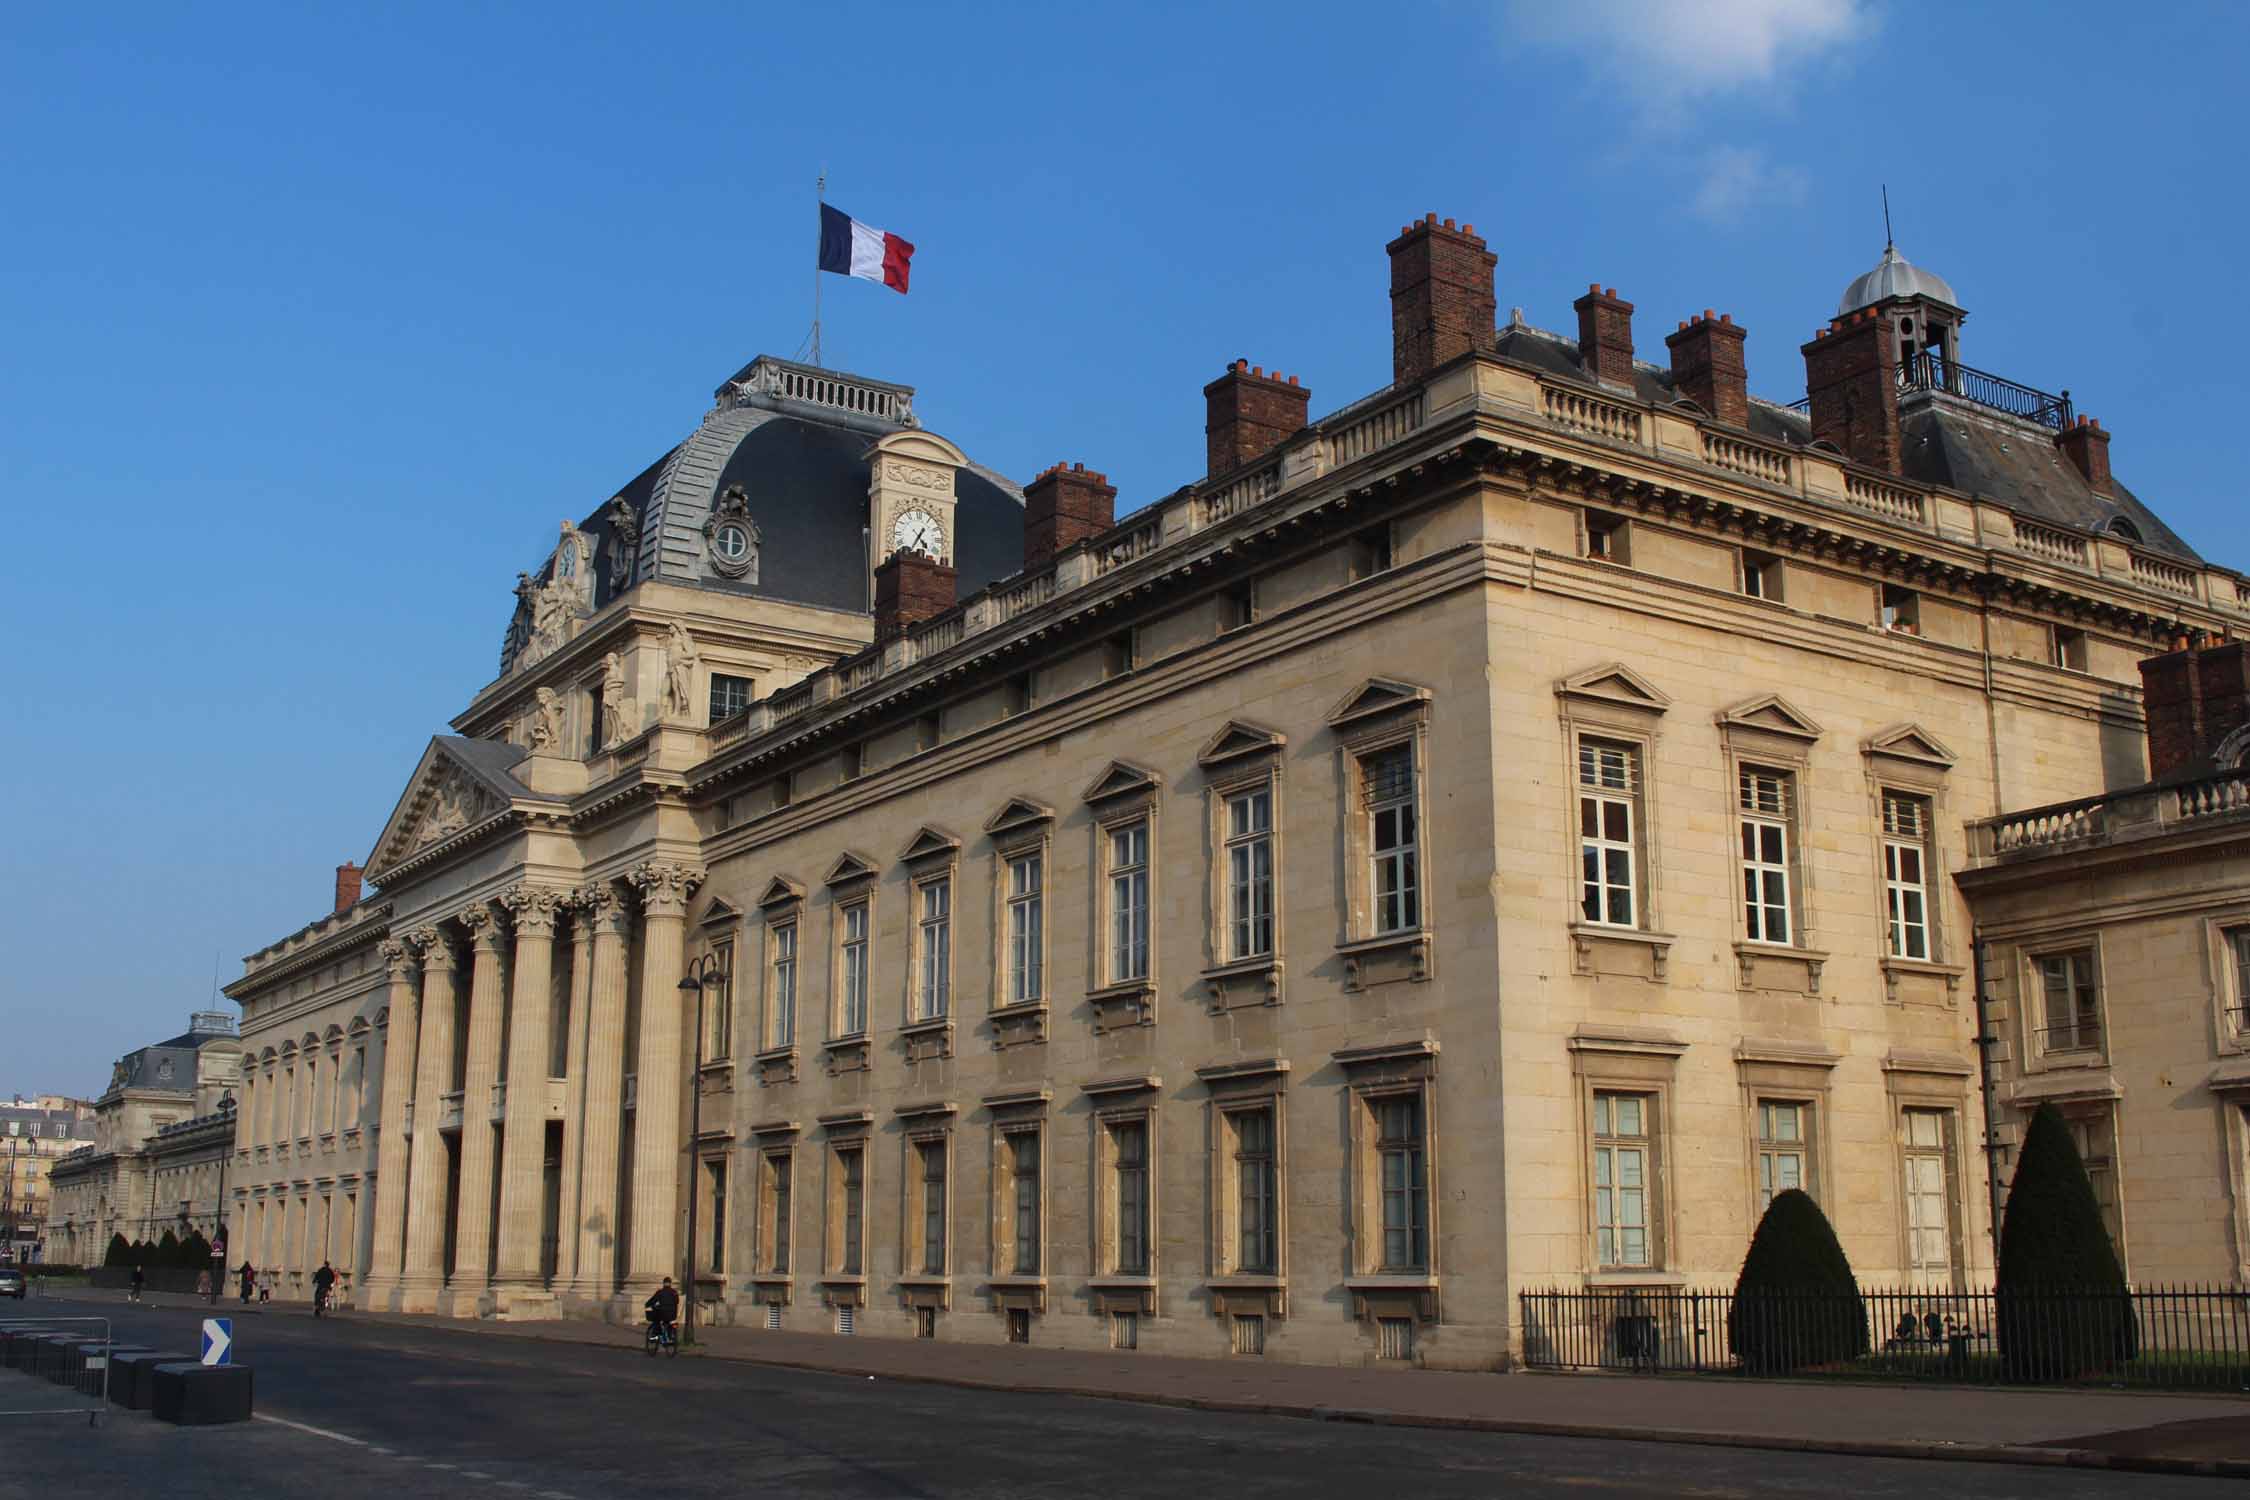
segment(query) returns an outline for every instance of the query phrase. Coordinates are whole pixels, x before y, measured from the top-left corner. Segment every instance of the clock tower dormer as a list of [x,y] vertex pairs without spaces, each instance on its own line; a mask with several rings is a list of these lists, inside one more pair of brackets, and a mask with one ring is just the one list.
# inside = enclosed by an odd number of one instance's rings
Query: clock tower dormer
[[907,429],[883,437],[868,450],[871,567],[901,551],[913,551],[948,567],[955,562],[956,477],[968,461],[964,453],[945,439],[920,429]]

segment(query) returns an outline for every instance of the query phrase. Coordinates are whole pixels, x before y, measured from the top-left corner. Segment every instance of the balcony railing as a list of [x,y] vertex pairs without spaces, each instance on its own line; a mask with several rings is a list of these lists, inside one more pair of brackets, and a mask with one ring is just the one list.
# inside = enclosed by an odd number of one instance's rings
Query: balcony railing
[[1936,351],[1924,350],[1901,363],[1898,382],[1902,391],[1933,390],[1949,393],[1983,406],[2057,430],[2071,426],[2074,414],[2069,392],[2053,395],[1947,359]]
[[2100,1051],[2101,1042],[2099,1018],[2087,1017],[2072,1021],[2068,1020],[2040,1028],[2039,1033],[2042,1054]]
[[2236,769],[2169,786],[2141,788],[2011,813],[1970,824],[1972,858],[1979,861],[2083,841],[2163,833],[2181,824],[2250,813],[2250,769]]

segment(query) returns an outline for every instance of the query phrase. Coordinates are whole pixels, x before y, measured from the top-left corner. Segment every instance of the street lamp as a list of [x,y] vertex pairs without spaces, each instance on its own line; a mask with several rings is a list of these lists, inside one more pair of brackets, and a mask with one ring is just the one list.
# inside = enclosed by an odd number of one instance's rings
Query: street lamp
[[696,1294],[696,1254],[700,1189],[700,1080],[705,1029],[704,995],[707,990],[724,987],[731,975],[718,953],[705,953],[690,961],[677,989],[696,996],[693,1061],[689,1081],[691,1108],[690,1158],[685,1305],[683,1343],[694,1345]]
[[206,1302],[210,1305],[216,1304],[220,1288],[226,1277],[228,1249],[226,1183],[228,1166],[234,1151],[233,1120],[237,1106],[232,1091],[223,1092],[216,1111],[226,1121],[228,1128],[220,1159],[215,1216],[210,1292]]

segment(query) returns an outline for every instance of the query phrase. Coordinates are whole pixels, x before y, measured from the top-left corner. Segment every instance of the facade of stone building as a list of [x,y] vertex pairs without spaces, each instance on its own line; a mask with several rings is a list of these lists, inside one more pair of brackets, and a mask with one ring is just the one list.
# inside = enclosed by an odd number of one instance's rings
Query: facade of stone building
[[46,1258],[62,1263],[99,1264],[113,1235],[122,1234],[128,1242],[157,1241],[168,1230],[180,1237],[198,1228],[209,1238],[218,1226],[218,1164],[228,1149],[223,1105],[241,1079],[241,1048],[234,1015],[198,1010],[183,1034],[124,1055],[115,1065],[108,1089],[93,1103],[93,1140],[50,1165]]
[[[1496,320],[1495,258],[1472,230],[1430,218],[1391,242],[1392,381],[1316,422],[1301,384],[1240,362],[1206,387],[1207,474],[1124,517],[1100,472],[1058,464],[1017,492],[914,423],[908,389],[762,358],[725,385],[699,432],[563,538],[520,588],[500,674],[425,753],[366,864],[378,891],[254,958],[235,995],[260,1063],[365,1025],[357,1218],[368,1305],[514,1316],[629,1314],[659,1277],[690,1275],[711,1317],[843,1333],[1494,1367],[1521,1352],[1517,1293],[1540,1285],[1660,1286],[1731,1277],[1763,1201],[1788,1185],[1816,1194],[1865,1278],[1972,1282],[1992,1261],[1969,915],[1954,885],[1975,819],[2144,782],[2136,662],[2180,634],[2250,627],[2244,580],[2197,557],[2109,471],[2107,434],[2055,397],[1964,366],[1953,290],[1888,251],[1805,354],[1803,410],[1750,398],[1743,329],[1710,313],[1679,325],[1663,367],[1636,357],[1632,304],[1598,286],[1579,299],[1576,339]],[[305,1174],[301,1130],[283,1167],[269,1128],[236,1200]]]
[[93,1140],[93,1106],[64,1096],[43,1095],[28,1099],[20,1095],[0,1108],[0,1258],[29,1262],[45,1260],[49,1201],[48,1170],[53,1161]]

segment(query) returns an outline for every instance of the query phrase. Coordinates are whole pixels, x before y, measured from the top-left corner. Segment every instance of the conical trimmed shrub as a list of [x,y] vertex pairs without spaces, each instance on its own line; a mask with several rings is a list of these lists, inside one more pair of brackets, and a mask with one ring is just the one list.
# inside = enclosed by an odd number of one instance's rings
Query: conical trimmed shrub
[[168,1228],[157,1243],[152,1254],[145,1259],[144,1264],[156,1267],[172,1268],[180,1265],[180,1250],[178,1238]]
[[211,1263],[211,1246],[200,1230],[191,1230],[188,1236],[180,1242],[178,1263],[180,1267],[192,1271],[207,1269]]
[[103,1263],[104,1267],[123,1267],[132,1264],[132,1248],[121,1233],[114,1233],[106,1249]]
[[2106,1230],[2088,1175],[2061,1113],[2050,1103],[2039,1106],[2026,1130],[2005,1212],[1997,1276],[1997,1334],[2003,1365],[2011,1379],[2029,1381],[2068,1380],[2105,1371],[2137,1354],[2137,1324],[2120,1262]]
[[1804,1192],[1792,1188],[1775,1195],[1755,1232],[1739,1276],[1729,1322],[1729,1348],[1752,1373],[1777,1373],[1856,1359],[1868,1351],[1869,1337],[1866,1312],[1852,1268],[1830,1224],[1816,1202]]

